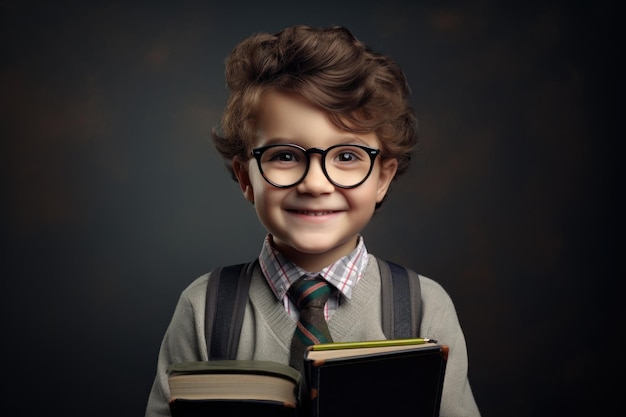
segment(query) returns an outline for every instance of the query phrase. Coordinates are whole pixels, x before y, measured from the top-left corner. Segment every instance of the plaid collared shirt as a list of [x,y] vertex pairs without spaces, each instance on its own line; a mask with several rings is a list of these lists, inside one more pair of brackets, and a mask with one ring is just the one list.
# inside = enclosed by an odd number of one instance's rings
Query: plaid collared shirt
[[273,247],[271,235],[266,235],[259,258],[260,267],[267,281],[278,300],[282,300],[286,311],[297,321],[299,311],[287,295],[288,290],[292,283],[302,277],[309,277],[320,275],[333,285],[334,289],[325,307],[325,316],[327,320],[338,307],[343,297],[350,299],[353,288],[361,277],[368,263],[368,254],[362,236],[359,237],[357,246],[352,252],[321,270],[316,272],[305,271],[294,263],[287,259]]

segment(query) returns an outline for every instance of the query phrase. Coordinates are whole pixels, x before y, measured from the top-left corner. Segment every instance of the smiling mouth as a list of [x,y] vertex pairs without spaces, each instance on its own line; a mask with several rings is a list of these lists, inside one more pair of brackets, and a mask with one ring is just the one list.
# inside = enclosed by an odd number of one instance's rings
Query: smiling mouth
[[296,210],[289,210],[297,214],[309,216],[321,216],[331,214],[337,212],[332,210],[326,211],[316,211]]

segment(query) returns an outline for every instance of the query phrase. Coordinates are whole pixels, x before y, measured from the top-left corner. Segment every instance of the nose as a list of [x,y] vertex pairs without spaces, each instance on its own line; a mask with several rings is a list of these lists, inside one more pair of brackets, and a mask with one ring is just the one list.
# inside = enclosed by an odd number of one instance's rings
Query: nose
[[329,180],[324,173],[322,166],[322,155],[316,154],[314,155],[310,155],[309,169],[304,179],[297,186],[298,192],[305,193],[316,195],[333,192],[335,187]]

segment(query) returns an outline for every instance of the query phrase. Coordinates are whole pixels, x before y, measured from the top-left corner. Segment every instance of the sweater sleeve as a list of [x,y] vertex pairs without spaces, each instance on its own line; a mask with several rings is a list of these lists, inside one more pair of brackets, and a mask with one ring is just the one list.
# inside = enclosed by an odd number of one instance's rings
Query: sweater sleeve
[[167,378],[167,367],[171,364],[184,361],[207,360],[207,354],[204,335],[204,312],[208,274],[195,280],[181,293],[173,315],[162,341],[158,357],[156,375],[150,392],[146,409],[145,417],[171,417],[169,406],[169,386]]
[[449,351],[440,410],[440,417],[478,417],[480,414],[469,383],[468,374],[468,357],[465,339],[453,302],[445,290],[436,282],[420,275],[420,280],[422,295],[422,309],[421,336],[431,338],[449,347]]

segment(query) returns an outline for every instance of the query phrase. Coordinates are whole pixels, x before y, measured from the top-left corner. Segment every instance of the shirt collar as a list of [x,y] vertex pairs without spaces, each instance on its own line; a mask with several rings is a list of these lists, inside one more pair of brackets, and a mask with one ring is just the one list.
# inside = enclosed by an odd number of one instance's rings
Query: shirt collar
[[368,254],[363,237],[359,235],[357,246],[352,252],[317,272],[306,271],[288,259],[272,246],[272,236],[268,234],[264,240],[259,258],[259,263],[265,277],[278,300],[283,299],[291,284],[303,276],[309,276],[320,275],[341,292],[346,298],[350,298],[354,286],[362,276],[368,262]]

